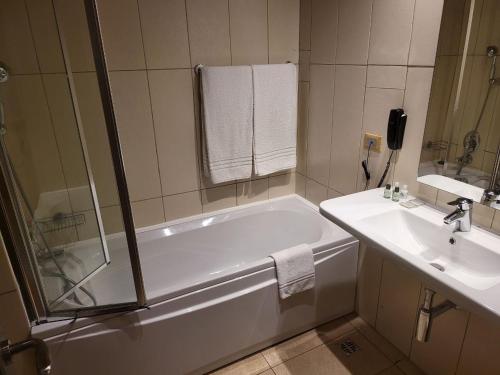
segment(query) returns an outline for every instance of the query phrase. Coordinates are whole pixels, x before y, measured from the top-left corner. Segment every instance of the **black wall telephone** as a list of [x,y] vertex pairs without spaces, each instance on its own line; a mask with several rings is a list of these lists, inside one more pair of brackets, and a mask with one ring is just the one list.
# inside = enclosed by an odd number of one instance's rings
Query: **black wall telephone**
[[389,116],[387,132],[387,140],[388,148],[392,150],[386,164],[386,167],[377,186],[378,187],[382,186],[384,182],[390,167],[392,157],[395,150],[399,150],[402,148],[407,119],[407,116],[402,108],[397,109],[392,109]]
[[398,150],[402,148],[407,118],[407,116],[402,108],[397,109],[392,109],[389,116],[387,132],[387,140],[388,148],[392,150]]

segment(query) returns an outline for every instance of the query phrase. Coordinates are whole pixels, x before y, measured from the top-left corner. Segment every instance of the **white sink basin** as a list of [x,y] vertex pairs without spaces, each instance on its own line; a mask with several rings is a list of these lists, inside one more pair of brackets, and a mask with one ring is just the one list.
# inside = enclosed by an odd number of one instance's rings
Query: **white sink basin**
[[409,210],[393,210],[362,219],[359,224],[366,226],[366,232],[375,235],[379,234],[384,236],[386,240],[417,257],[428,264],[454,278],[460,282],[473,288],[481,290],[489,288],[500,283],[500,253],[494,251],[479,243],[471,241],[467,236],[451,233],[448,227],[442,223],[442,215],[435,215],[441,222],[436,222],[429,218],[424,218]]
[[470,232],[452,232],[450,227],[443,223],[444,213],[428,206],[409,209],[382,197],[382,189],[376,189],[322,202],[320,206],[323,214],[344,228],[374,245],[388,254],[403,261],[422,275],[426,284],[433,287],[450,298],[454,298],[456,303],[466,305],[471,309],[478,309],[500,316],[500,237],[473,226]]

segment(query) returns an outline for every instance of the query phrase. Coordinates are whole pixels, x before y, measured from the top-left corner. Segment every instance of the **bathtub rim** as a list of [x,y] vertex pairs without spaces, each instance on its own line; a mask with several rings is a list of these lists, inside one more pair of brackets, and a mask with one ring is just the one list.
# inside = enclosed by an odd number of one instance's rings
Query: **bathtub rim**
[[[267,205],[273,202],[281,201],[289,199],[295,199],[306,206],[318,215],[318,219],[322,220],[328,227],[337,229],[345,234],[343,238],[334,242],[331,237],[325,239],[324,236],[312,245],[314,256],[318,255],[325,251],[329,251],[335,249],[340,248],[358,241],[355,237],[326,218],[319,212],[319,207],[297,194],[289,194],[284,196],[218,210],[211,211],[137,229],[137,233],[145,233],[151,231],[164,229],[173,225],[177,225],[218,215],[222,215],[233,212],[250,208]],[[249,263],[247,267],[215,279],[202,281],[167,293],[163,293],[155,296],[149,296],[146,290],[147,300],[147,306],[149,307],[175,299],[189,294],[207,289],[229,281],[238,278],[268,269],[274,268],[274,261],[268,256]],[[32,326],[32,334],[44,337],[49,337],[53,336],[52,331],[64,333],[112,318],[125,313],[114,313],[110,314],[106,314],[74,319],[73,317],[53,318]],[[118,239],[122,233],[110,234],[110,239]],[[142,310],[138,309],[132,312]]]

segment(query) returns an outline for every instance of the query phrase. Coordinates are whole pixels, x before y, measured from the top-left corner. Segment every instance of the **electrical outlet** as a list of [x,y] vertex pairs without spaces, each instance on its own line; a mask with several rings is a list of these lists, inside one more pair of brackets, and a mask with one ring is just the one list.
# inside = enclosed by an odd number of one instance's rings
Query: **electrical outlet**
[[369,133],[365,133],[364,136],[364,149],[368,149],[371,141],[372,145],[370,149],[370,151],[377,152],[381,152],[382,136],[375,134]]

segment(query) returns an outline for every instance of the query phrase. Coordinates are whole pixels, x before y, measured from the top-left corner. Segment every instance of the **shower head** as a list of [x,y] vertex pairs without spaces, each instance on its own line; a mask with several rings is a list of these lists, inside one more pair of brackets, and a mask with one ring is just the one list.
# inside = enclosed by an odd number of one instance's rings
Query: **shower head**
[[498,48],[495,46],[488,46],[487,49],[487,55],[488,57],[492,57],[496,56],[498,52]]

